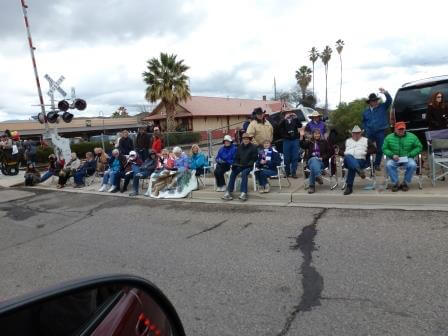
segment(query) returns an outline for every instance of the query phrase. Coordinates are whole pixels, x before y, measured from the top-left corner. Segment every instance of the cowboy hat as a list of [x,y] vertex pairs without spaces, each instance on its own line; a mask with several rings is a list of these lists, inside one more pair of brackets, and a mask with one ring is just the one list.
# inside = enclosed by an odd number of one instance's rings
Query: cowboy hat
[[264,114],[265,113],[261,107],[258,107],[254,109],[252,113],[254,115],[260,114]]
[[376,93],[371,93],[366,101],[366,103],[370,103],[371,101],[375,101],[380,100],[380,97],[375,94]]
[[352,130],[351,132],[354,133],[361,133],[362,131],[362,129],[357,125],[355,125]]
[[321,115],[318,111],[314,111],[311,115],[308,116],[310,117],[321,117]]
[[246,133],[245,132],[242,136],[243,139],[246,138],[252,139],[252,136],[250,134]]

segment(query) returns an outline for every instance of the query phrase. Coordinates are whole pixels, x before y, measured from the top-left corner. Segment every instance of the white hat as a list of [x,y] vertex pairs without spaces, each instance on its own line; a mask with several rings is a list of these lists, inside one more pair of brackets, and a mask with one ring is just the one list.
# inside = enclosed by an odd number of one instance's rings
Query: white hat
[[352,130],[351,132],[354,133],[360,133],[362,132],[361,128],[357,125],[355,125]]
[[318,111],[314,111],[311,115],[308,116],[310,117],[320,117],[321,115]]
[[130,151],[129,155],[132,156],[137,156],[137,153],[134,151]]
[[231,136],[229,135],[225,135],[223,141],[226,141],[233,142],[233,140]]

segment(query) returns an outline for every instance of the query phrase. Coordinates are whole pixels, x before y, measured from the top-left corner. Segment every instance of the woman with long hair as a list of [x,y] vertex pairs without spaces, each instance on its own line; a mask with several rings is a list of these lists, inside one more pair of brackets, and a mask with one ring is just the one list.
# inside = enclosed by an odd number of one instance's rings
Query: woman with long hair
[[444,96],[442,92],[435,92],[432,96],[430,101],[428,107],[426,118],[428,125],[429,131],[444,129],[448,128],[448,106],[446,102],[445,104]]

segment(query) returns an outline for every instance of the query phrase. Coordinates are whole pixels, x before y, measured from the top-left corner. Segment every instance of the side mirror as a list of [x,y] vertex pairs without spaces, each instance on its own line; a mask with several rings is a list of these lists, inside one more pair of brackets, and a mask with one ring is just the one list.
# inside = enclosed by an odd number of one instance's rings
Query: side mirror
[[92,335],[96,336],[103,335],[170,336],[186,336],[179,317],[173,306],[165,295],[152,283],[142,278],[126,275],[117,275],[88,278],[69,282],[55,287],[0,303],[0,329],[4,335],[14,336],[25,335]]

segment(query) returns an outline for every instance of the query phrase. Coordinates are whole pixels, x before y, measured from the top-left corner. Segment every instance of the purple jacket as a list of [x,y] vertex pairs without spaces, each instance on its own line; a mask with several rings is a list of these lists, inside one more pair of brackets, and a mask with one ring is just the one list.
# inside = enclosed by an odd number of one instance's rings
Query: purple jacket
[[189,160],[188,156],[183,153],[182,153],[180,157],[175,159],[175,165],[174,165],[178,170],[179,171],[184,171],[188,169],[188,166]]
[[305,130],[306,131],[310,133],[313,133],[315,129],[319,129],[321,133],[321,135],[324,135],[327,131],[325,123],[326,122],[320,121],[317,123],[313,122],[315,121],[311,121],[306,125]]

